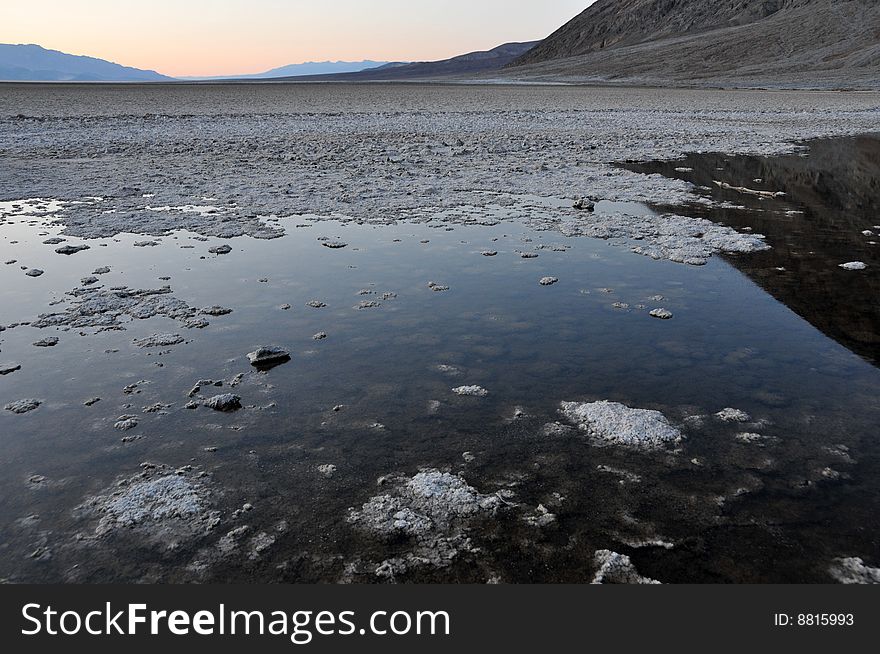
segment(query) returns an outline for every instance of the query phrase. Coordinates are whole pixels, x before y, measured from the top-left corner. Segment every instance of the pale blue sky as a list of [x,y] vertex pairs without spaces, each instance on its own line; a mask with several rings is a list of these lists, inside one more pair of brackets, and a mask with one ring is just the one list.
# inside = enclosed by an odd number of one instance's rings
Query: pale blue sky
[[154,69],[170,75],[215,75],[258,72],[281,65],[312,60],[430,60],[493,47],[504,42],[541,39],[588,6],[593,0],[153,0],[148,2],[120,0],[0,0],[0,43],[33,43],[75,54],[88,54],[131,66]]

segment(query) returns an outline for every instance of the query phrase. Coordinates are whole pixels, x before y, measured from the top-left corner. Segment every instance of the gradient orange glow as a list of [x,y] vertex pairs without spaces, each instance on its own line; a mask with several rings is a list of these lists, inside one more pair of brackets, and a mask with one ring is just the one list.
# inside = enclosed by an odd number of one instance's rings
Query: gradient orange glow
[[322,60],[433,60],[493,47],[504,42],[534,40],[544,37],[593,2],[589,0],[323,0],[154,0],[147,2],[100,0],[0,0],[0,43],[31,43],[73,54],[84,54],[174,76],[220,75],[254,73],[287,64]]

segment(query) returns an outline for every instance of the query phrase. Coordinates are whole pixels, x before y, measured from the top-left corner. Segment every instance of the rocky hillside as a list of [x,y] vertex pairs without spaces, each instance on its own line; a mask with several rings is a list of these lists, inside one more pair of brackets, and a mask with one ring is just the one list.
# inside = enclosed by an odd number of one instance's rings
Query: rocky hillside
[[393,63],[355,73],[347,73],[309,77],[298,77],[297,81],[309,80],[313,79],[323,81],[384,81],[430,79],[453,77],[467,77],[476,74],[484,74],[498,71],[535,46],[537,42],[507,43],[486,51],[472,52],[444,60],[428,62],[400,63]]
[[564,78],[585,81],[681,82],[700,84],[760,86],[814,86],[827,88],[880,86],[880,2],[876,0],[600,0],[512,63],[508,70],[516,77]]

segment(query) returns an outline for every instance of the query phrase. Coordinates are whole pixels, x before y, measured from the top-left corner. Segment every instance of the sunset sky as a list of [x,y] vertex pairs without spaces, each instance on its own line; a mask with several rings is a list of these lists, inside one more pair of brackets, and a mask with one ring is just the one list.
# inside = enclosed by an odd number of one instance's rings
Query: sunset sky
[[153,0],[149,2],[118,0],[0,0],[0,43],[31,43],[73,54],[84,54],[174,76],[218,75],[261,72],[274,67],[306,61],[341,60],[432,60],[490,48],[505,42],[542,39],[590,4],[591,0]]

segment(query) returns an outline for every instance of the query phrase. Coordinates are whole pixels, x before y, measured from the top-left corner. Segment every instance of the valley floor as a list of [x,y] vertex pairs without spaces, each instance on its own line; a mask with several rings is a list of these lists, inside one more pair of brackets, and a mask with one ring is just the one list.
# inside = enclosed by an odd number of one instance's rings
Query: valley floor
[[[877,341],[871,313],[852,308],[851,321],[803,319],[824,307],[765,291],[773,274],[815,291],[806,269],[827,271],[821,293],[863,283],[874,289],[880,260],[872,249],[880,221],[864,204],[820,228],[847,234],[825,252],[819,231],[788,240],[777,224],[805,225],[822,211],[823,175],[803,177],[766,159],[808,153],[803,140],[870,133],[880,124],[880,94],[497,85],[368,84],[0,85],[0,415],[0,580],[47,582],[335,581],[348,582],[823,582],[880,580],[876,514],[880,504],[880,453],[875,442],[880,371],[869,361]],[[286,351],[267,365],[251,365],[246,355],[270,344]],[[847,169],[842,184],[871,184]]]

